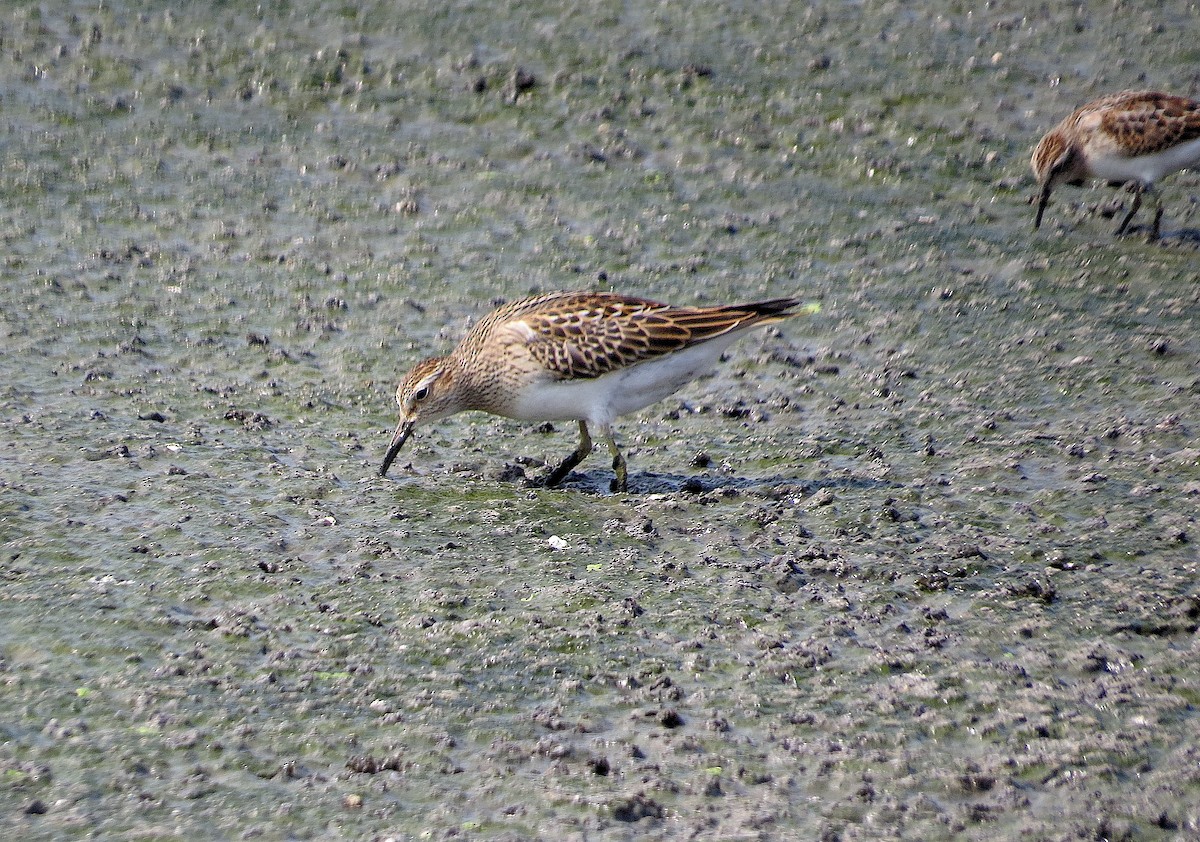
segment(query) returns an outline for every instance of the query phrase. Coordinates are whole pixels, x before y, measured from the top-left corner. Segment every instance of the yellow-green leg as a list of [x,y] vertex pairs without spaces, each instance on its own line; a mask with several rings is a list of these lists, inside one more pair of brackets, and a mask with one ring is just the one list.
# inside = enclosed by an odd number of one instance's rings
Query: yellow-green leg
[[624,457],[617,445],[610,426],[606,425],[601,431],[603,440],[609,449],[613,457],[612,464],[615,476],[610,485],[610,490],[614,492],[627,492],[627,465]]
[[576,449],[557,467],[551,473],[545,483],[546,487],[553,487],[557,485],[581,462],[592,452],[593,444],[585,421],[579,421],[580,441]]
[[1159,231],[1163,223],[1163,200],[1158,197],[1158,191],[1151,186],[1142,184],[1139,180],[1129,183],[1129,192],[1133,194],[1133,205],[1117,227],[1116,235],[1120,236],[1125,233],[1133,219],[1133,215],[1141,208],[1141,196],[1147,192],[1154,201],[1154,221],[1146,238],[1152,242],[1158,239]]
[[[1128,188],[1134,197],[1131,208],[1117,228],[1115,232],[1115,236],[1122,236],[1126,231],[1128,227],[1141,205],[1143,192],[1147,189],[1139,182],[1131,182]],[[1156,219],[1156,224],[1161,215],[1161,213]]]
[[1150,241],[1157,241],[1160,237],[1161,220],[1163,213],[1163,209],[1161,205],[1161,199],[1155,190],[1154,197],[1156,205],[1156,210],[1151,232],[1149,236]]
[[1143,194],[1149,194],[1155,203],[1155,216],[1147,239],[1152,242],[1157,241],[1160,237],[1161,219],[1163,214],[1163,210],[1158,192],[1151,186],[1144,185],[1139,182],[1131,185],[1129,189],[1134,193],[1134,199],[1130,210],[1125,216],[1115,232],[1117,236],[1124,234],[1141,205]]

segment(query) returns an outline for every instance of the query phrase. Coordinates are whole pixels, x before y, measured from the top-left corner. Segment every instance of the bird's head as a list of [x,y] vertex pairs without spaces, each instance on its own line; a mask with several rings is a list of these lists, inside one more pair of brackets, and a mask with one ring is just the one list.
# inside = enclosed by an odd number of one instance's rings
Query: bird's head
[[396,399],[400,409],[400,418],[381,466],[380,475],[385,475],[399,452],[417,426],[435,421],[460,411],[465,408],[461,400],[453,368],[449,365],[447,357],[435,357],[424,360],[407,373],[397,388]]
[[1056,184],[1063,183],[1077,186],[1082,184],[1086,176],[1082,156],[1076,146],[1068,142],[1060,130],[1053,130],[1045,135],[1035,148],[1031,160],[1031,166],[1040,188],[1039,202],[1035,219],[1035,229],[1039,228],[1051,193]]

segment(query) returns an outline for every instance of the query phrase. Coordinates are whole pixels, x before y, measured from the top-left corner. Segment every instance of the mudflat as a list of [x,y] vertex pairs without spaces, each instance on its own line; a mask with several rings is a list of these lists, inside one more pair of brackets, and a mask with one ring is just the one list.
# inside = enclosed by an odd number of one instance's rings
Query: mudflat
[[[1132,197],[1116,188],[1058,188],[1036,234],[1029,155],[1040,134],[1088,98],[1133,86],[1195,95],[1196,16],[1189,3],[973,10],[960,4],[500,4],[132,3],[5,4],[0,14],[0,337],[0,820],[14,838],[521,839],[1179,839],[1200,834],[1200,552],[1200,293],[1194,173],[1163,181],[1163,240],[1110,234]],[[470,413],[418,431],[384,480],[377,471],[396,419],[395,382],[419,358],[444,351],[498,302],[552,289],[607,289],[690,305],[799,295],[822,309],[741,341],[713,375],[616,425],[630,467],[630,494],[609,495],[607,458],[597,453],[555,490],[538,483],[574,444],[574,424],[528,425]]]

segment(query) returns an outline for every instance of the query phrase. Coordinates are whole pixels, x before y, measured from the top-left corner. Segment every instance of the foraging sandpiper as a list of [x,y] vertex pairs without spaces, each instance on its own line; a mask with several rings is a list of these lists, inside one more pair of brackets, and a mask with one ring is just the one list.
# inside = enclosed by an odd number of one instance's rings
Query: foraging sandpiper
[[1200,164],[1200,101],[1154,91],[1125,91],[1096,99],[1080,107],[1045,135],[1034,150],[1030,164],[1041,188],[1034,229],[1039,227],[1053,187],[1059,182],[1079,187],[1089,178],[1104,180],[1115,186],[1126,184],[1134,196],[1132,206],[1115,231],[1118,236],[1125,232],[1141,204],[1143,192],[1151,194],[1155,201],[1156,211],[1150,234],[1151,241],[1159,238],[1162,207],[1153,185],[1165,175]]
[[613,420],[662,399],[711,369],[725,349],[749,330],[820,309],[817,305],[800,306],[798,298],[781,298],[733,306],[678,307],[640,298],[602,292],[551,292],[501,306],[478,322],[449,355],[420,361],[401,381],[396,394],[401,416],[379,472],[384,475],[416,427],[464,410],[481,410],[523,421],[577,420],[581,438],[575,450],[547,476],[546,487],[560,483],[593,449],[589,426],[598,431],[613,456],[612,491],[627,491],[627,464],[613,437]]

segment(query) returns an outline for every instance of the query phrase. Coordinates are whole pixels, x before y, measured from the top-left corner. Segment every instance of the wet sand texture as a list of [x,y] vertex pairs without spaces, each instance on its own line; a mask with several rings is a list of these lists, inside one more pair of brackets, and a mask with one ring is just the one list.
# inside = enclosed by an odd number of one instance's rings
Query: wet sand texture
[[[1039,135],[1087,98],[1132,86],[1197,95],[1195,10],[1187,3],[978,8],[952,3],[582,4],[312,3],[115,3],[5,4],[0,19],[0,337],[0,822],[14,838],[508,839],[1175,840],[1199,835],[1200,294],[1194,173],[1163,181],[1164,241],[1110,235],[1128,193],[1059,187],[1035,236],[1028,156]],[[801,294],[823,310],[741,341],[715,375],[617,425],[633,493],[609,496],[607,460],[595,456],[554,492],[536,485],[576,432],[465,414],[420,432],[381,481],[397,377],[420,357],[442,352],[495,303],[547,289],[597,287],[690,304]]]

